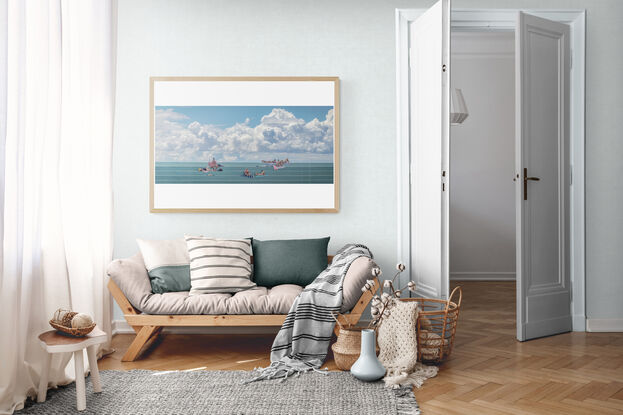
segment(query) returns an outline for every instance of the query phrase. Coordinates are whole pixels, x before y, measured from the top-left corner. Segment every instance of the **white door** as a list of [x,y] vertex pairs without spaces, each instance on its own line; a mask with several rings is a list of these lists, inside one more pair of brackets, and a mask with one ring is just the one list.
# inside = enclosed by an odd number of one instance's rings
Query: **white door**
[[440,0],[410,25],[410,125],[411,247],[411,277],[416,282],[418,293],[426,297],[447,297],[449,285],[448,254],[448,195],[449,137],[450,35],[450,0]]
[[519,12],[516,31],[516,149],[517,255],[517,337],[520,341],[570,331],[572,326],[570,308],[569,225],[569,189],[570,181],[569,150],[569,83],[570,61],[569,26]]

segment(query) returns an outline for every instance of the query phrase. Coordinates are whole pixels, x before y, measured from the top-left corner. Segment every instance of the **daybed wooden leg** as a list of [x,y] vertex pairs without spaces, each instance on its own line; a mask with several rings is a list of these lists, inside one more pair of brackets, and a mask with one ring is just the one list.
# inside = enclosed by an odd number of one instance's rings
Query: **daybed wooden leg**
[[156,330],[154,331],[150,337],[151,338],[158,336],[162,331],[163,327],[164,326],[157,326]]
[[[138,315],[140,312],[132,306],[132,305],[122,292],[120,288],[116,285],[112,279],[110,279],[107,285],[111,294],[121,309],[123,310],[124,314]],[[138,334],[140,330],[141,326],[135,326],[131,325],[132,329]]]
[[124,355],[121,360],[121,361],[125,362],[134,361],[140,353],[141,349],[145,344],[152,336],[157,334],[163,328],[160,326],[143,326],[140,330]]

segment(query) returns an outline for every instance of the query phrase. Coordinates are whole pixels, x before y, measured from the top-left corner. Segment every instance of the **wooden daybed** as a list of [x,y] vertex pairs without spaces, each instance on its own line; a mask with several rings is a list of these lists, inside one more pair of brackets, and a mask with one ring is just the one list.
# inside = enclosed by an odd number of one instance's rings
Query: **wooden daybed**
[[[108,289],[124,314],[124,318],[136,333],[136,336],[121,360],[127,362],[136,360],[145,344],[151,339],[155,338],[161,332],[164,327],[211,327],[218,326],[227,327],[238,326],[242,327],[259,326],[273,326],[280,327],[287,316],[286,314],[249,314],[215,315],[204,314],[198,315],[172,315],[146,314],[142,313],[133,306],[121,289],[113,280],[109,278]],[[372,294],[366,290],[346,317],[340,315],[340,322],[344,325],[358,323],[364,311],[372,298]],[[375,286],[380,287],[377,279],[371,276],[369,277],[375,281]],[[327,262],[331,263],[333,257],[329,255]],[[335,331],[337,335],[337,324]]]

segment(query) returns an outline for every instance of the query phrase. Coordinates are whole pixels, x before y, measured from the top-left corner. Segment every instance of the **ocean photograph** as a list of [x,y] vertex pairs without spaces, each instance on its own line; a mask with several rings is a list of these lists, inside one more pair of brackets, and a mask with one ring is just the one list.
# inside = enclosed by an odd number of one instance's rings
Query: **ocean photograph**
[[333,184],[333,163],[289,163],[281,169],[274,169],[274,164],[269,164],[250,162],[217,162],[218,167],[214,170],[205,168],[206,164],[199,162],[156,162],[155,177],[155,182],[159,184],[235,184],[242,183],[247,184],[251,183],[266,184]]
[[154,143],[156,184],[334,184],[334,133],[333,106],[156,106]]

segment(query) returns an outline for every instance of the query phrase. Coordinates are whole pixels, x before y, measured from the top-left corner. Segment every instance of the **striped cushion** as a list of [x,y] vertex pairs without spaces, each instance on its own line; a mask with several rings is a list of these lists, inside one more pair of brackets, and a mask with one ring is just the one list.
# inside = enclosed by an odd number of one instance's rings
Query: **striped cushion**
[[197,236],[185,236],[187,246],[190,259],[190,270],[191,288],[189,296],[206,293],[233,293],[249,289],[257,285],[251,281],[251,241],[246,239],[232,240],[208,238]]

